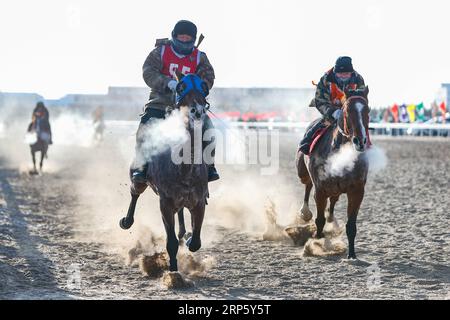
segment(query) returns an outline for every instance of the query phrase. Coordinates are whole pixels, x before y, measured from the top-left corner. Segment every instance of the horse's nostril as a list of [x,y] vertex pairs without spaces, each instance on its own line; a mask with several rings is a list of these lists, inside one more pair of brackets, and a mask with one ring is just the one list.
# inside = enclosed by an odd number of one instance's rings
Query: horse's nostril
[[364,146],[367,142],[367,140],[368,139],[364,138]]
[[359,141],[357,137],[354,137],[352,142],[354,143],[352,144],[358,145],[359,143]]
[[195,113],[196,110],[193,108],[192,110],[191,108],[191,113]]

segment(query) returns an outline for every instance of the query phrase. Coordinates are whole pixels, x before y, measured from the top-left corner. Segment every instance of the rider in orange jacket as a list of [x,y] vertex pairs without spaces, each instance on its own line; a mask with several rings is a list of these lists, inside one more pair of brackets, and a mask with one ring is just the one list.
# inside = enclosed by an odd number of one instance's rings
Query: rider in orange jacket
[[322,115],[322,117],[312,122],[308,128],[303,139],[300,143],[300,149],[305,155],[309,155],[310,147],[316,132],[320,129],[326,127],[326,122],[334,123],[340,116],[342,107],[345,101],[345,90],[350,89],[363,89],[365,85],[363,77],[354,70],[351,57],[344,56],[338,58],[334,67],[323,76],[317,86],[315,98],[312,102],[310,106],[316,107]]

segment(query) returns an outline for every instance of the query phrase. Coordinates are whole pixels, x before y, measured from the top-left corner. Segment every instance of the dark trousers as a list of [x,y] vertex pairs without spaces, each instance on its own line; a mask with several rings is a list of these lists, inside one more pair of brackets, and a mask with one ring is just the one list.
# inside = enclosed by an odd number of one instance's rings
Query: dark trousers
[[315,134],[318,130],[326,127],[325,120],[324,118],[319,118],[311,122],[311,123],[306,130],[305,134],[302,140],[299,145],[300,150],[305,154],[307,155],[309,154],[309,150]]

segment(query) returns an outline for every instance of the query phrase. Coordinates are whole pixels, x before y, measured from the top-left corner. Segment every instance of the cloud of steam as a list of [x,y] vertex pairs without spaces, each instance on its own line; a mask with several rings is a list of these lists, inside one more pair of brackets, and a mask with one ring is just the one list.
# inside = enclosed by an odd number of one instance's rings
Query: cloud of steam
[[372,146],[366,153],[366,157],[369,163],[369,173],[377,173],[381,171],[387,166],[388,160],[387,158],[384,150],[376,146]]
[[342,146],[339,151],[328,158],[325,168],[327,175],[333,177],[340,177],[344,175],[344,173],[352,170],[354,166],[359,154],[355,150],[352,145],[349,143]]
[[141,148],[143,159],[137,159],[137,166],[143,165],[146,162],[151,160],[151,158],[167,150],[172,147],[184,144],[188,140],[189,136],[186,130],[186,124],[187,118],[184,111],[175,110],[164,120],[153,120],[145,126],[141,133],[140,139],[143,141]]
[[[339,151],[331,156],[327,161],[325,168],[327,176],[336,177],[341,177],[347,172],[352,170],[355,164],[355,163],[362,154],[356,151],[351,143],[348,143],[341,147]],[[383,149],[375,146],[371,146],[363,155],[369,164],[369,173],[376,173],[382,170],[386,167],[387,163],[387,158]]]

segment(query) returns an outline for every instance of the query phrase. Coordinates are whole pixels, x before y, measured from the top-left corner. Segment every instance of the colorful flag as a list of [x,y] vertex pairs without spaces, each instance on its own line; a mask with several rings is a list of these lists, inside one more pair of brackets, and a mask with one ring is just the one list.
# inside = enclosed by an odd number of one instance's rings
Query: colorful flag
[[447,114],[446,113],[446,106],[445,102],[442,102],[440,105],[440,109],[443,115]]
[[442,122],[445,123],[446,123],[446,106],[445,102],[442,102],[439,107],[440,107],[440,109],[442,113]]
[[394,120],[394,122],[399,122],[399,108],[397,104],[394,104],[390,109],[391,112],[393,116]]
[[404,123],[407,123],[409,119],[408,118],[408,113],[407,108],[405,104],[404,104],[400,106],[400,121]]
[[421,122],[424,122],[425,120],[425,111],[423,102],[417,105],[416,106],[417,119]]
[[414,123],[416,119],[415,111],[416,109],[416,105],[411,104],[413,105],[409,105],[407,106],[407,110],[409,117],[409,119],[410,123]]

